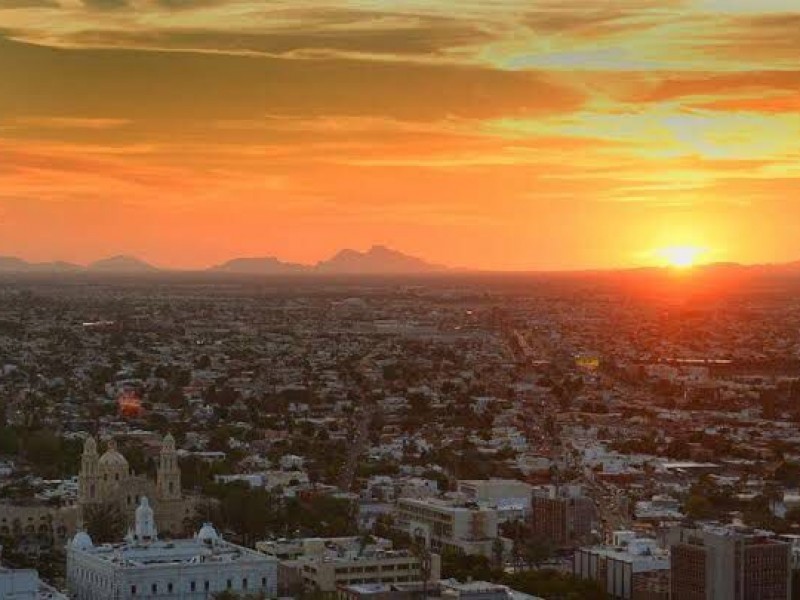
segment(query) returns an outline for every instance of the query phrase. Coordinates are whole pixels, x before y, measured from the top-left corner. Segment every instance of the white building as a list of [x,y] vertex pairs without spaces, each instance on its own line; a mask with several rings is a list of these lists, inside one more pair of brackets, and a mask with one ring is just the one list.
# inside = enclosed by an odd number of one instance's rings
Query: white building
[[66,600],[66,596],[44,583],[40,580],[37,571],[30,569],[9,569],[0,567],[0,599],[5,600]]
[[359,537],[339,538],[312,538],[261,542],[256,545],[258,550],[281,560],[282,581],[301,585],[308,590],[315,590],[325,593],[334,593],[341,587],[362,584],[421,582],[426,579],[432,583],[441,579],[441,561],[439,555],[431,554],[426,562],[407,550],[393,550],[391,541],[378,538],[367,541]]
[[277,561],[255,551],[224,541],[210,524],[206,524],[193,539],[159,540],[154,516],[147,499],[143,497],[136,511],[134,528],[122,543],[95,546],[86,532],[79,532],[67,547],[67,583],[71,596],[77,600],[160,598],[172,600],[199,600],[209,598],[211,594],[229,590],[236,593],[264,593],[268,598],[277,596]]
[[492,558],[497,538],[499,538],[498,515],[496,510],[471,503],[450,502],[439,499],[407,499],[398,500],[395,509],[395,528],[424,543],[427,548],[440,553],[450,550],[470,555],[481,555]]
[[630,600],[637,597],[656,598],[669,598],[670,558],[668,551],[659,548],[655,540],[637,537],[632,531],[618,531],[613,534],[613,543],[609,546],[598,546],[578,549],[574,558],[574,575],[579,578],[596,581],[603,586],[610,598],[617,600]]

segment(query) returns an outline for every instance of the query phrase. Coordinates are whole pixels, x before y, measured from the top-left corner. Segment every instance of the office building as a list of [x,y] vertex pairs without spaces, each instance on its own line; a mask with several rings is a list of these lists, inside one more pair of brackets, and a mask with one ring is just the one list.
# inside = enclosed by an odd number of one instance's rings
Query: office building
[[596,517],[595,503],[589,498],[583,495],[581,488],[577,486],[545,486],[534,490],[532,497],[532,513],[531,522],[534,533],[558,546],[570,546],[590,538]]
[[735,527],[704,526],[696,528],[678,528],[670,533],[671,549],[671,585],[672,597],[681,600],[786,600],[790,599],[791,559],[791,546],[774,538],[768,533]]
[[666,550],[659,548],[655,540],[637,538],[633,532],[621,531],[613,534],[612,544],[578,549],[575,554],[573,568],[575,577],[596,581],[602,585],[611,600],[669,600],[670,562],[669,554]]

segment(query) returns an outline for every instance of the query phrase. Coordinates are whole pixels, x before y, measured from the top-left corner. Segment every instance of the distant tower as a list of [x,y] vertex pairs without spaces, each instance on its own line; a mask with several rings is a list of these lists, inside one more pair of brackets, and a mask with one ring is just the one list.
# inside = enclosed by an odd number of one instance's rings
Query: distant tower
[[157,532],[153,509],[150,506],[147,497],[143,496],[140,501],[140,503],[136,510],[135,517],[135,527],[134,531],[136,540],[140,542],[157,540]]
[[82,505],[95,503],[99,501],[98,491],[100,478],[99,469],[99,458],[96,441],[91,435],[85,440],[81,462],[81,467],[79,475],[79,503]]
[[175,443],[175,439],[171,434],[167,434],[164,439],[162,444],[157,475],[157,487],[159,500],[164,500],[168,501],[181,499],[181,477]]

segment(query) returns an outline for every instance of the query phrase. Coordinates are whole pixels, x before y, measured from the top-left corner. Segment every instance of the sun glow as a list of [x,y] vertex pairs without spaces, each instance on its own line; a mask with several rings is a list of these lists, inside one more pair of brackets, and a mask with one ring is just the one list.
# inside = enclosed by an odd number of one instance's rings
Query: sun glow
[[705,254],[705,250],[701,248],[693,246],[673,246],[660,249],[656,253],[657,257],[666,265],[681,269],[687,269],[695,266],[702,255]]

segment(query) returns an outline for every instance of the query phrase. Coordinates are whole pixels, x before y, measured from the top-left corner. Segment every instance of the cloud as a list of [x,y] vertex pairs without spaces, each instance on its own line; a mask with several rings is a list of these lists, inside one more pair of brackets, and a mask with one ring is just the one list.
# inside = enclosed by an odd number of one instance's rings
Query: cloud
[[115,129],[129,125],[130,121],[123,119],[83,118],[55,117],[27,117],[5,122],[12,126],[17,127],[44,129],[77,129],[100,130]]
[[126,0],[82,0],[83,4],[88,8],[96,10],[117,10],[130,8],[131,4]]
[[63,42],[84,47],[129,48],[212,51],[234,53],[259,53],[274,56],[309,51],[349,52],[367,56],[371,55],[386,56],[431,55],[443,53],[449,49],[479,43],[491,38],[475,26],[455,23],[422,24],[395,29],[321,30],[250,32],[232,32],[198,29],[131,31],[84,31],[62,38]]
[[57,8],[61,5],[55,0],[0,0],[0,10],[11,9],[48,8]]
[[481,118],[502,115],[541,115],[573,111],[585,101],[582,93],[536,72],[504,72],[478,66],[434,65],[329,59],[302,60],[189,53],[119,50],[66,49],[35,46],[0,38],[0,72],[4,73],[5,92],[0,97],[0,112],[9,118],[35,116],[129,119],[175,123],[195,119],[236,119],[259,118],[266,114],[303,115],[384,116],[407,120],[436,120],[448,117]]

